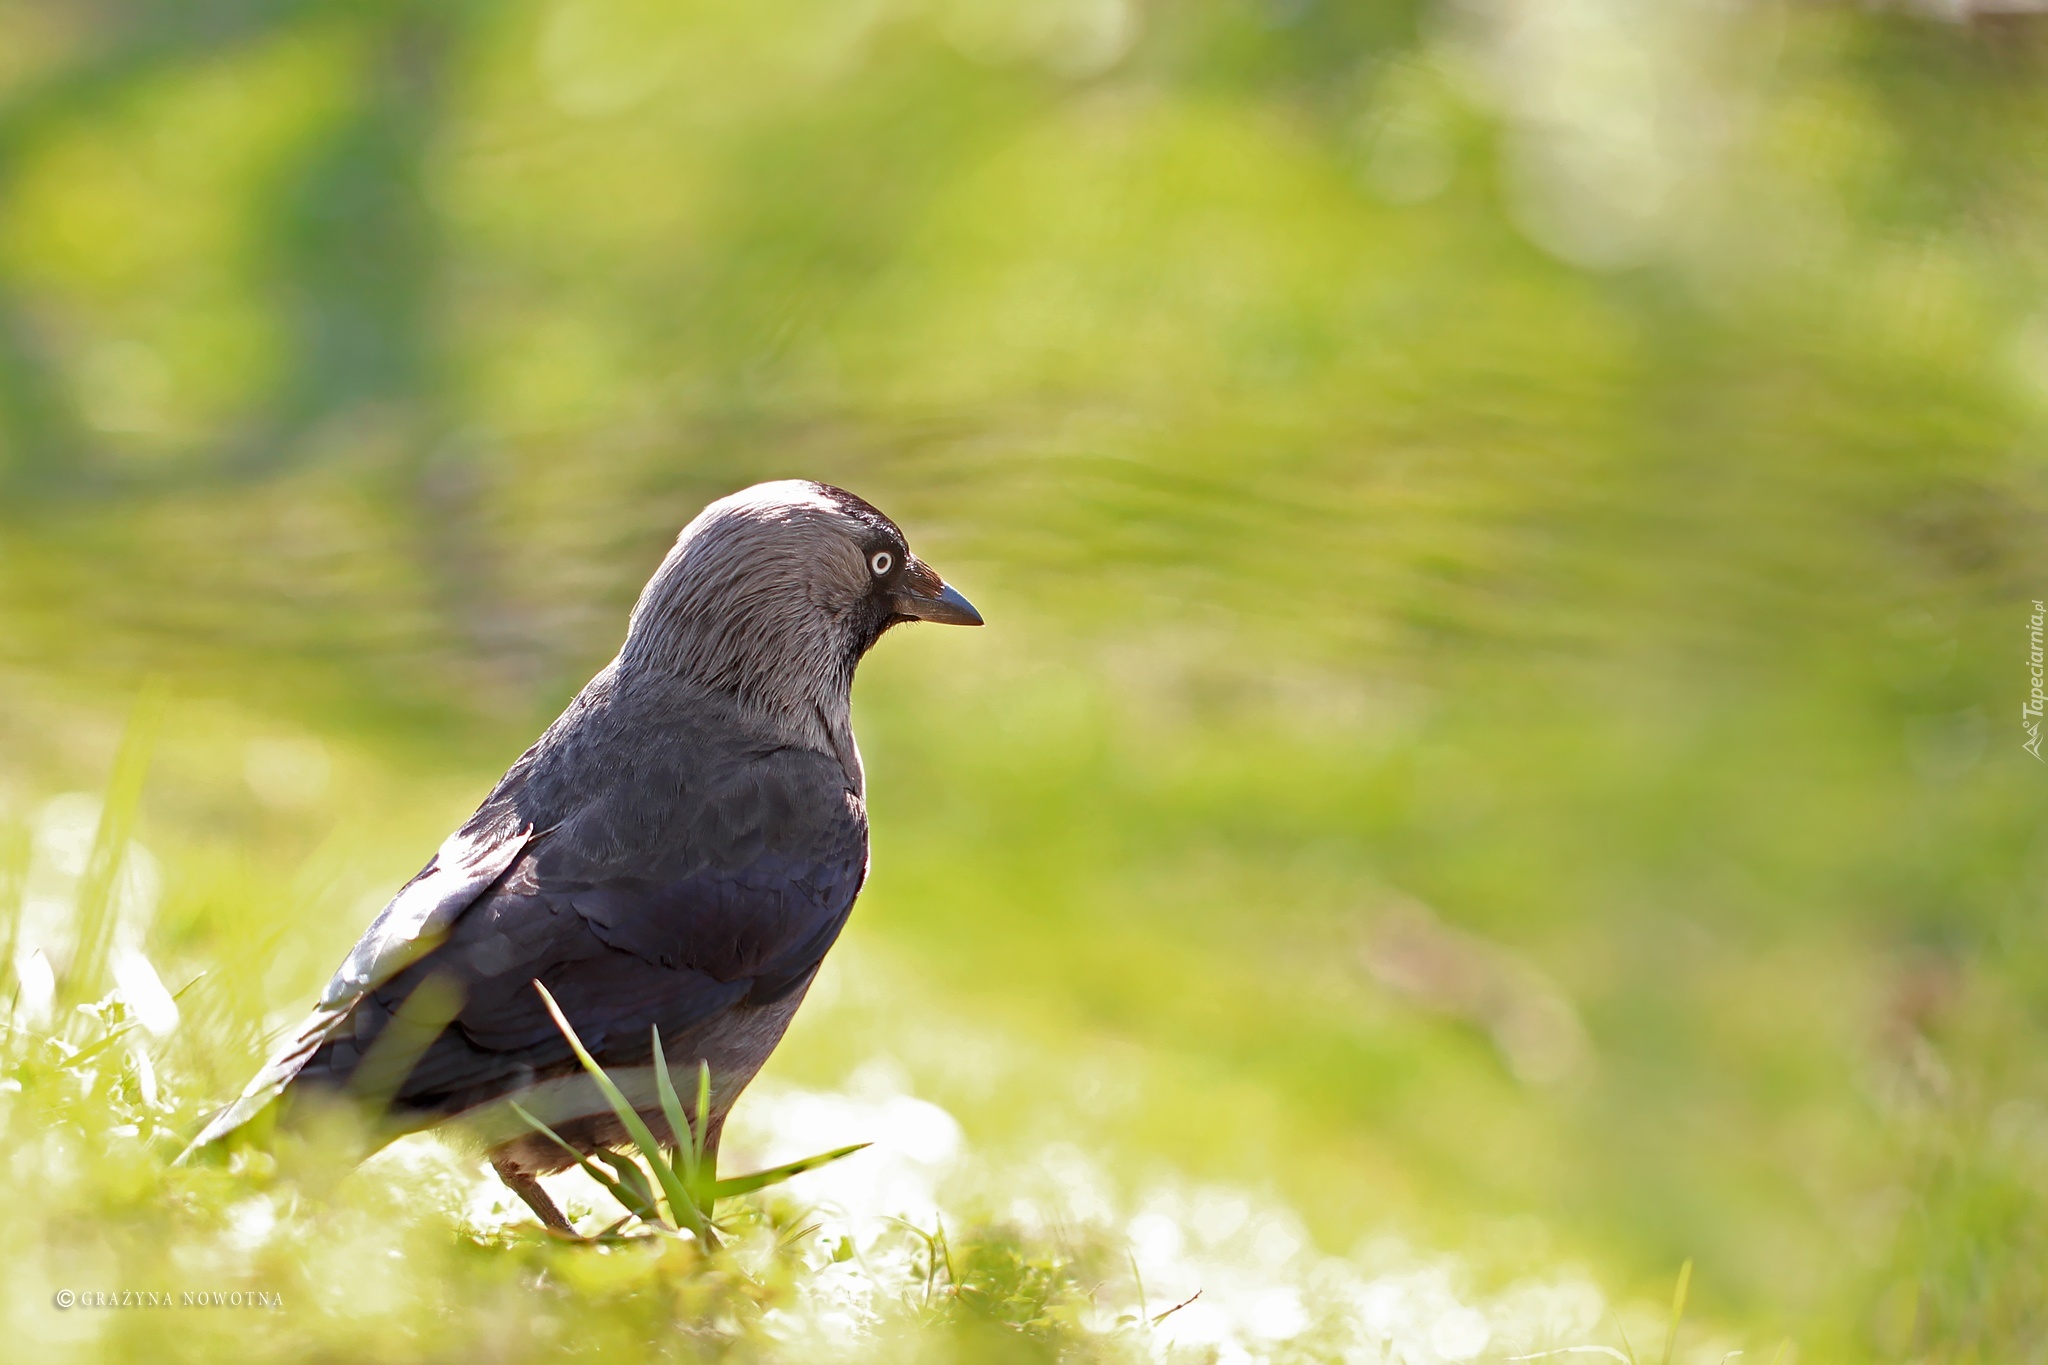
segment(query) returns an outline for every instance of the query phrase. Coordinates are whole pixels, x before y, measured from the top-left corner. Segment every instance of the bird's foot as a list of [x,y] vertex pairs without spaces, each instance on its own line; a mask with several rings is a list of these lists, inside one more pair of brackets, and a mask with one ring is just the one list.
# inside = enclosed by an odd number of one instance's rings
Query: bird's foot
[[512,1167],[503,1161],[494,1159],[492,1165],[500,1178],[538,1217],[551,1234],[580,1241],[585,1240],[560,1210],[546,1190],[532,1174]]

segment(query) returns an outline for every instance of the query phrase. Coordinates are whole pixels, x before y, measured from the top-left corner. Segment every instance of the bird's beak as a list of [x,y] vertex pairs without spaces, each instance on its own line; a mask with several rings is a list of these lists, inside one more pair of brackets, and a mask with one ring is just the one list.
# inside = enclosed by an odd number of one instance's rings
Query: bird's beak
[[890,603],[895,615],[940,624],[979,626],[984,624],[983,618],[968,600],[922,561],[912,558],[902,572],[898,586],[890,595]]

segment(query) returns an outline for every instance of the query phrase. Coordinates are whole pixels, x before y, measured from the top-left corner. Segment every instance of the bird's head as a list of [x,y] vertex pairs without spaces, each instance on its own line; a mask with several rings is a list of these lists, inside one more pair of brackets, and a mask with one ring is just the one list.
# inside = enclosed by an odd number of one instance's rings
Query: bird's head
[[620,667],[630,671],[658,670],[772,711],[801,712],[812,706],[843,707],[856,663],[890,625],[912,620],[979,626],[983,619],[966,599],[911,553],[899,527],[871,504],[844,490],[808,480],[761,483],[712,503],[685,527],[633,610]]

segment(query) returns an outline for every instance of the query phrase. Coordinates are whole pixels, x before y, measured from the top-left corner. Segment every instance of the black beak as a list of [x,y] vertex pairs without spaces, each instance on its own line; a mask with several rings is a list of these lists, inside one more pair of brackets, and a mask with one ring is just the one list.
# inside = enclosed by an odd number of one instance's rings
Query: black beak
[[979,626],[985,624],[982,616],[964,596],[942,580],[936,572],[920,561],[913,559],[904,568],[897,587],[890,593],[890,606],[895,615],[939,624]]

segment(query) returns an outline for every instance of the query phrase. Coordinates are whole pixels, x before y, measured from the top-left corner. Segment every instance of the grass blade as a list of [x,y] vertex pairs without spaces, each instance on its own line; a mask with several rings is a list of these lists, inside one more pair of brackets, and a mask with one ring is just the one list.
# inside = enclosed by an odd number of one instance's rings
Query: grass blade
[[690,1135],[695,1162],[701,1172],[708,1143],[711,1084],[708,1062],[700,1060],[698,1072],[697,1101],[695,1120]]
[[421,981],[391,1015],[348,1080],[347,1090],[381,1118],[390,1108],[401,1088],[427,1051],[463,1009],[467,994],[461,982],[447,972],[436,971]]
[[623,1093],[588,1051],[551,994],[540,981],[533,983],[558,1028],[643,1155],[647,1155],[675,1219],[695,1235],[702,1245],[709,1246],[708,1231],[703,1216],[680,1178],[662,1157],[660,1145]]
[[712,1191],[716,1198],[731,1198],[783,1182],[794,1176],[839,1160],[873,1144],[862,1142],[753,1173],[713,1182]]
[[650,1029],[657,1092],[675,1144],[672,1168],[708,1217],[711,1212],[711,1198],[705,1198],[692,1141],[692,1127],[685,1117],[668,1069],[657,1026]]
[[0,920],[6,923],[6,939],[4,948],[0,948],[0,981],[11,987],[18,987],[14,966],[19,939],[22,902],[31,855],[31,835],[26,825],[0,819]]
[[133,1032],[136,1026],[127,1024],[94,1043],[82,1048],[63,1061],[60,1066],[65,1069],[78,1069],[102,1054]]
[[649,1205],[636,1204],[634,1193],[594,1164],[546,1124],[513,1101],[510,1108],[536,1130],[553,1141],[572,1157],[581,1169],[610,1193],[620,1204],[645,1221],[664,1227],[657,1210]]
[[1628,1338],[1625,1328],[1617,1311],[1613,1315],[1613,1317],[1617,1332],[1622,1340],[1628,1365],[1637,1365],[1637,1359],[1633,1350],[1632,1342]]
[[1690,1258],[1681,1265],[1673,1298],[1670,1321],[1662,1357],[1662,1365],[1671,1365],[1680,1326],[1686,1307],[1693,1264]]
[[[624,1155],[604,1149],[600,1149],[590,1154],[597,1160],[602,1162],[614,1172],[622,1185],[628,1188],[643,1205],[650,1209],[657,1207],[655,1195],[646,1175],[639,1165]],[[633,1210],[635,1205],[628,1203],[626,1207]]]
[[164,711],[165,688],[153,682],[144,686],[130,714],[107,786],[94,841],[76,893],[77,947],[57,991],[60,1009],[94,999],[102,986],[116,925],[119,876],[127,856],[142,792]]

